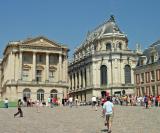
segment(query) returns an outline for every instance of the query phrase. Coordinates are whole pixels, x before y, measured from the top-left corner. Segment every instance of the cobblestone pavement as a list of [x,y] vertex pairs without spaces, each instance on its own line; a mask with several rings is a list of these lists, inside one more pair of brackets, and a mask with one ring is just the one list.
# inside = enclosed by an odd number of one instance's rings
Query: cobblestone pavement
[[[104,119],[101,115],[101,107],[98,108],[98,111],[94,111],[90,106],[86,106],[82,107],[82,106],[77,108],[75,107],[71,108],[67,107],[57,107],[53,108],[45,107],[41,107],[39,113],[37,113],[36,108],[22,108],[24,113],[24,117],[22,118],[18,117],[14,118],[13,115],[17,110],[16,108],[2,109],[0,109],[0,133],[106,133],[106,128],[104,125]],[[145,109],[142,107],[136,107],[116,106],[115,109],[115,114],[113,120],[113,124],[112,133],[160,133],[160,108],[152,107],[154,108],[149,109]]]

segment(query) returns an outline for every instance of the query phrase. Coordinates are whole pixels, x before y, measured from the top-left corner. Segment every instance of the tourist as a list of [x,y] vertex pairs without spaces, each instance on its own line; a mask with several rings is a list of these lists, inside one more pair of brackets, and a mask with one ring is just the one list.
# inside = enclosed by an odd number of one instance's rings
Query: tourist
[[73,101],[73,99],[70,95],[69,100],[69,106],[72,107]]
[[4,102],[5,108],[8,108],[8,98],[5,98]]
[[93,96],[92,99],[92,108],[94,106],[96,111],[97,111],[97,107],[96,103],[97,105],[97,100],[95,96]]
[[76,97],[75,102],[76,107],[78,107],[78,99]]
[[113,119],[114,111],[113,107],[114,107],[113,103],[111,101],[110,103],[110,98],[108,95],[107,100],[104,104],[103,107],[103,112],[105,116],[105,127],[106,125],[108,129],[108,133],[111,133],[112,119]]
[[23,113],[21,109],[22,103],[21,99],[18,100],[18,106],[17,104],[18,110],[18,112],[14,114],[14,117],[18,115],[19,113],[21,118],[22,116],[23,118]]
[[157,99],[158,101],[158,108],[160,105],[160,94]]
[[144,101],[146,109],[148,108],[148,98],[147,94],[144,98]]
[[39,109],[41,105],[40,106],[41,103],[38,99],[36,102],[36,110],[38,114],[40,111],[40,109]]

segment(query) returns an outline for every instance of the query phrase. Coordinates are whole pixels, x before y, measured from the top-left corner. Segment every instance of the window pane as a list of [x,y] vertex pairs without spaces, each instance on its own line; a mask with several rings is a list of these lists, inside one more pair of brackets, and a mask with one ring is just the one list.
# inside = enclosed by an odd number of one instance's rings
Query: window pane
[[125,81],[126,85],[127,83],[131,83],[131,69],[129,65],[126,65],[125,68]]

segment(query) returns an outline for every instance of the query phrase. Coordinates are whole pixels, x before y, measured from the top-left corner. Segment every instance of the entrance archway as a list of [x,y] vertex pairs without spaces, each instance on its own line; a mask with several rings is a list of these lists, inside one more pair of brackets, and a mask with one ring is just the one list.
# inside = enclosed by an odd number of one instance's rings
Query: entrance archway
[[50,97],[53,98],[57,98],[57,93],[59,92],[55,89],[52,89],[50,93]]

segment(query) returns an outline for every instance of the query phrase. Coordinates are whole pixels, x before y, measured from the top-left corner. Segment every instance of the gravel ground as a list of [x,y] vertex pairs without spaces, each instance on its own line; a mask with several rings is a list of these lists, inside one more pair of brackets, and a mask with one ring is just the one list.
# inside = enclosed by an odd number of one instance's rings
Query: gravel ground
[[[75,107],[71,108],[67,107],[57,107],[53,108],[45,107],[40,107],[40,112],[38,113],[35,108],[22,108],[24,115],[25,116],[21,118],[17,116],[15,119],[12,115],[17,112],[17,108],[10,108],[6,109],[2,108],[0,110],[0,133],[107,133],[106,128],[104,125],[104,119],[101,115],[101,107],[98,108],[98,112],[89,106],[81,106],[77,108]],[[145,109],[142,107],[137,107],[115,106],[115,114],[113,120],[112,133],[160,133],[160,108],[153,107],[149,109]]]

